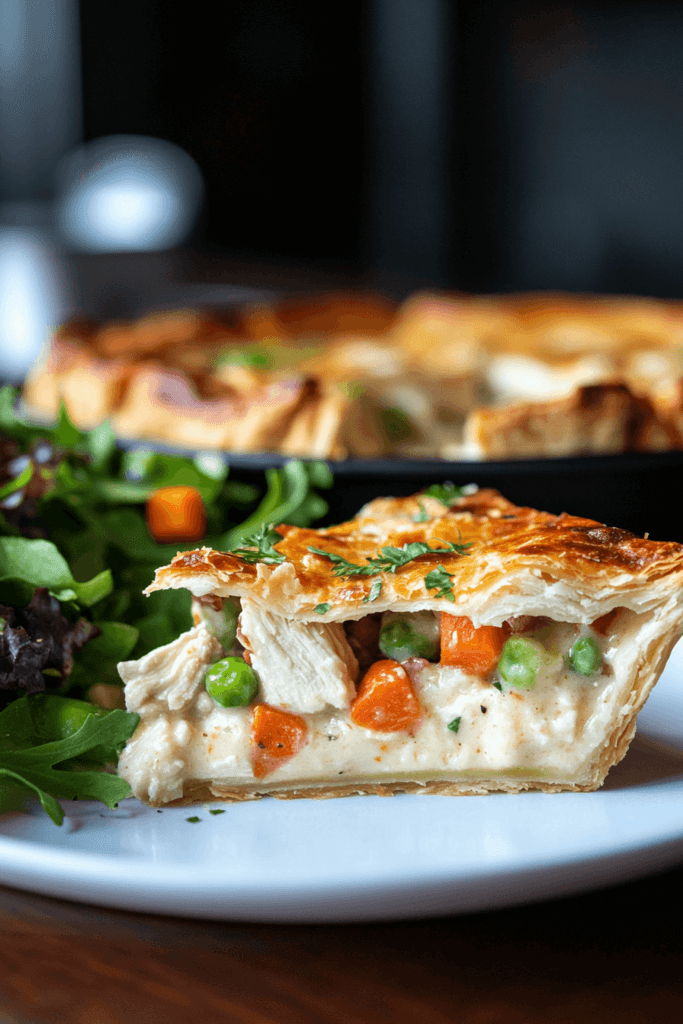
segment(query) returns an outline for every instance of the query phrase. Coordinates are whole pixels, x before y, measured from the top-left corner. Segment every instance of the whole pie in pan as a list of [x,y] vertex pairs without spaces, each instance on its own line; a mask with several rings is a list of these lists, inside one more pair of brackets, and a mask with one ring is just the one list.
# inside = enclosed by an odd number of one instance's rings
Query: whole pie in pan
[[410,296],[400,306],[380,296],[356,291],[252,305],[218,315],[186,310],[150,314],[134,322],[97,325],[72,322],[57,331],[48,350],[26,379],[23,399],[32,415],[55,419],[62,401],[77,426],[90,429],[108,417],[120,438],[162,442],[185,448],[337,459],[387,456],[486,460],[677,449],[682,447],[683,304],[652,299],[554,294],[491,296],[425,293]]
[[121,756],[119,770],[138,797],[153,804],[196,800],[334,796],[412,792],[454,795],[528,791],[595,790],[626,752],[636,729],[636,718],[683,630],[683,545],[653,541],[573,515],[556,516],[512,504],[495,491],[437,485],[410,498],[376,498],[350,522],[320,530],[283,526],[264,528],[230,553],[202,549],[178,555],[158,572],[149,589],[186,588],[194,596],[195,626],[171,644],[120,666],[128,709],[140,713],[141,723]]

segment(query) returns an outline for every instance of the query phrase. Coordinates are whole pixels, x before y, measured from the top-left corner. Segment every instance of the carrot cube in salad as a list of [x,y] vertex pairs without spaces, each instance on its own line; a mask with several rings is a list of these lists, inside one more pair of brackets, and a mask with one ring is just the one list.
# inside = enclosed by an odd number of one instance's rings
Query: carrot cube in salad
[[421,716],[421,708],[411,680],[407,672],[399,662],[391,659],[387,659],[374,663],[362,679],[357,696],[352,703],[350,716],[353,722],[363,727],[379,731],[392,732],[412,729],[419,723]]
[[205,507],[200,493],[196,488],[189,486],[170,486],[155,490],[146,501],[146,516],[149,532],[158,543],[177,543],[199,541],[205,536],[207,527]]
[[498,662],[507,634],[503,627],[487,626],[475,628],[470,618],[441,613],[441,664],[457,667],[470,674],[483,674],[492,670]]

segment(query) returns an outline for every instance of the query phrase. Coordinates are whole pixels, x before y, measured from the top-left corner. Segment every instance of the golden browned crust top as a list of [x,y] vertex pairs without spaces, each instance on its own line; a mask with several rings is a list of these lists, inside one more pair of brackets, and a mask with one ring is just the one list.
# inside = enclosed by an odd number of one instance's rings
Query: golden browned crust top
[[[558,516],[515,505],[493,490],[481,490],[459,498],[449,508],[436,498],[422,493],[406,498],[378,498],[363,508],[352,521],[320,530],[278,526],[281,539],[274,547],[286,560],[279,565],[249,564],[237,555],[205,548],[177,555],[169,565],[158,570],[149,590],[185,587],[194,594],[249,597],[283,616],[315,621],[343,620],[390,608],[409,611],[427,608],[470,616],[476,622],[499,622],[513,614],[544,614],[561,621],[590,621],[617,606],[643,612],[669,600],[683,600],[683,545],[646,540],[628,532],[564,513]],[[463,555],[455,552],[424,554],[393,571],[371,576],[336,576],[334,562],[310,551],[311,547],[327,551],[357,565],[364,565],[387,547],[399,548],[417,542],[428,543],[431,548],[444,548],[449,543],[469,545]],[[449,574],[452,600],[426,584],[425,577],[439,567]],[[379,579],[382,587],[379,596],[370,589]]]

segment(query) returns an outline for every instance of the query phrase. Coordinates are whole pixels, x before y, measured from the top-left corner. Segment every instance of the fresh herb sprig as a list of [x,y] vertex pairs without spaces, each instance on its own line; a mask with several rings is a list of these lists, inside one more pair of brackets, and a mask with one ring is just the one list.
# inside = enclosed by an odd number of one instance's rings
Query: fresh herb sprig
[[472,543],[445,542],[445,547],[432,547],[426,542],[413,542],[400,548],[389,546],[381,548],[379,556],[370,558],[365,565],[356,564],[334,553],[309,546],[308,551],[326,558],[333,563],[332,574],[337,577],[374,576],[384,572],[393,573],[410,562],[424,555],[448,554],[467,555]]
[[263,524],[257,531],[244,537],[244,546],[233,548],[229,553],[239,557],[248,564],[253,564],[257,562],[263,562],[267,564],[280,564],[287,560],[285,555],[275,550],[273,545],[282,539],[281,535],[270,525]]

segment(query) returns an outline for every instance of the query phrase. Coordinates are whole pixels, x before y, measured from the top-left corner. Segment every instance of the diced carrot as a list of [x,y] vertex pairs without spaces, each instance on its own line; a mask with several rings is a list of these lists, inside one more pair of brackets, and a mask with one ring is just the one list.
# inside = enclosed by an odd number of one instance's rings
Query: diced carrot
[[279,767],[302,749],[308,741],[308,727],[304,717],[267,704],[260,704],[253,707],[251,733],[251,760],[255,778],[262,778]]
[[201,540],[206,534],[206,515],[201,494],[196,488],[189,486],[169,486],[157,490],[151,494],[146,503],[146,517],[150,534],[159,543],[187,542]]
[[352,703],[350,717],[356,724],[369,729],[388,732],[393,732],[410,729],[419,722],[421,715],[420,705],[409,675],[398,661],[387,659],[375,663],[367,672],[361,682],[357,696]]
[[470,618],[454,616],[447,613],[441,613],[441,663],[457,667],[470,674],[481,674],[490,671],[497,663],[506,638],[506,631],[502,627],[484,626],[475,629]]

